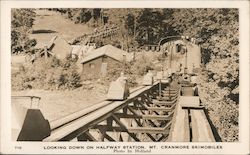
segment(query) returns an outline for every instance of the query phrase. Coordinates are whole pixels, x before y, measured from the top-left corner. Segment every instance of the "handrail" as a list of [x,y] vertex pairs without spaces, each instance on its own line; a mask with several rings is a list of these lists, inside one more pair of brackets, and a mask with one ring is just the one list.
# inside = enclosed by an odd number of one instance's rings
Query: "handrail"
[[40,101],[41,97],[35,96],[34,96],[11,96],[11,98],[38,98]]
[[[34,108],[34,105],[36,105],[36,109],[37,108],[41,107],[39,106],[40,104],[41,97],[35,96],[11,96],[11,99],[17,100],[18,99],[26,98],[30,99],[30,108]],[[37,104],[37,105],[33,103],[36,101],[38,102],[36,102]],[[36,99],[38,100],[35,100]]]

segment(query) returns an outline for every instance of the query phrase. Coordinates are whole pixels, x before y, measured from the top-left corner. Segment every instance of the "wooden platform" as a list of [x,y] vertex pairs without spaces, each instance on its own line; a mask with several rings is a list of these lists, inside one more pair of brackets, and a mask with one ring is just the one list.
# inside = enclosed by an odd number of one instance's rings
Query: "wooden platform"
[[168,139],[168,141],[175,142],[215,142],[215,139],[209,123],[204,112],[204,110],[202,106],[200,106],[199,98],[197,97],[185,97],[181,96],[179,102],[177,102],[177,104],[175,114],[172,121],[173,122],[170,131],[170,135]]

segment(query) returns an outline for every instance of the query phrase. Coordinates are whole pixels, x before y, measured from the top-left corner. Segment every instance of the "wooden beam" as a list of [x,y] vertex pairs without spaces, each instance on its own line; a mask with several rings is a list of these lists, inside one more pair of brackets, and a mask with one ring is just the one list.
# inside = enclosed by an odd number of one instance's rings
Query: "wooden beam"
[[178,98],[178,94],[177,96],[171,97],[158,97],[158,100],[171,102],[172,101],[176,100]]
[[190,136],[191,138],[189,124],[188,110],[181,109],[181,107],[178,102],[175,112],[172,121],[173,121],[173,125],[171,127],[169,134],[168,141],[177,142],[190,142]]
[[146,120],[154,127],[159,127],[151,120]]
[[110,141],[113,142],[117,142],[115,140],[106,133],[104,134],[104,138],[105,138]]
[[[149,134],[164,134],[168,133],[170,127],[169,124],[171,125],[171,123],[169,123],[164,127],[159,127],[161,128],[157,127],[131,127],[123,128],[116,126],[112,128],[114,129],[107,129],[106,131],[110,132],[114,131],[121,132],[126,132],[141,133],[149,133],[146,135],[150,136],[152,139],[152,135],[147,135]],[[108,126],[104,125],[96,125],[98,126],[93,127],[97,129],[101,128],[105,128]],[[133,133],[129,133],[131,134]]]
[[178,88],[170,88],[168,87],[163,90],[168,91],[174,91],[172,92],[177,91],[180,89]]
[[178,93],[171,94],[167,93],[163,93],[163,96],[166,97],[174,97],[178,96]]
[[101,128],[100,130],[99,128],[100,133],[101,133],[99,137],[99,141],[104,141],[104,140],[106,133],[106,129],[105,128]]
[[128,131],[132,133],[148,133],[155,134],[160,133],[164,134],[165,133],[166,135],[167,130],[163,129],[165,128],[150,127],[128,127]]
[[127,132],[127,130],[118,126],[114,126],[111,128],[106,125],[97,125],[92,128],[93,129],[99,129],[103,128],[106,129],[106,132]]
[[60,119],[55,120],[50,122],[51,131],[52,130],[53,130],[72,121],[77,119],[87,114],[103,107],[113,102],[109,101],[105,101],[100,103],[99,103],[89,107],[76,112],[72,114],[66,116]]
[[139,115],[137,116],[129,114],[119,113],[115,113],[114,115],[118,118],[143,118]]
[[149,133],[146,133],[147,136],[154,142],[158,141]]
[[131,108],[135,110],[138,109],[145,110],[154,111],[158,111],[171,112],[172,111],[174,106],[176,105],[174,103],[170,108],[168,107],[147,107],[149,106],[144,107],[140,107],[130,106]]
[[136,117],[141,117],[141,115],[140,115],[134,111],[131,107],[127,106],[128,110],[132,112],[135,116]]
[[166,93],[175,94],[179,92],[179,90],[165,90],[167,89],[161,91],[164,93]]
[[175,105],[174,103],[170,108],[162,107],[147,107],[147,110],[158,111],[170,112],[174,110],[172,109],[176,106]]
[[[146,133],[146,134],[151,140],[155,142],[156,140],[150,133]],[[141,121],[137,122],[137,123],[139,127],[143,127],[143,125],[139,122]],[[137,120],[136,119],[136,121],[137,121]]]
[[136,136],[134,133],[130,133],[127,128],[119,119],[120,118],[118,118],[114,115],[112,115],[112,116],[119,126],[127,131],[128,134],[136,141],[140,142],[140,141]]
[[156,141],[159,142],[168,137],[169,134],[164,134]]
[[170,105],[174,104],[177,100],[177,99],[172,100],[174,101],[161,101],[155,100],[151,101],[154,103],[152,104],[159,105]]
[[208,121],[203,110],[191,109],[190,110],[191,117],[192,135],[192,142],[215,142],[215,139],[212,130]]
[[87,140],[92,141],[96,141],[94,142],[98,141],[88,132],[90,131],[87,131],[83,133],[77,137],[77,140],[80,141],[89,141]]
[[112,128],[113,119],[114,118],[111,117],[107,118],[107,126]]
[[120,113],[115,113],[114,115],[118,118],[135,118],[133,119],[137,118],[149,120],[171,120],[170,116],[171,117],[173,113],[173,111],[171,114],[165,115],[150,115],[146,114],[140,115],[136,113],[137,114],[132,115]]
[[171,120],[170,116],[172,115],[163,116],[155,115],[143,115],[142,117],[143,119],[152,120],[167,120],[165,121]]
[[47,62],[48,55],[47,50],[47,46],[44,46],[44,50],[45,60]]

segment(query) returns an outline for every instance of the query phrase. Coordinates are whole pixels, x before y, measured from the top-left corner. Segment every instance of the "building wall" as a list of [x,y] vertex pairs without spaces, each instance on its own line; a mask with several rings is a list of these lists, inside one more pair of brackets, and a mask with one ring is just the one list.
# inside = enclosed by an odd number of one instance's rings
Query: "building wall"
[[83,77],[85,74],[86,76],[94,78],[95,77],[100,77],[102,74],[102,65],[103,63],[107,63],[107,70],[112,66],[116,65],[118,63],[122,63],[112,58],[104,56],[103,56],[101,57],[100,57],[96,59],[94,59],[84,64],[82,64],[82,73]]

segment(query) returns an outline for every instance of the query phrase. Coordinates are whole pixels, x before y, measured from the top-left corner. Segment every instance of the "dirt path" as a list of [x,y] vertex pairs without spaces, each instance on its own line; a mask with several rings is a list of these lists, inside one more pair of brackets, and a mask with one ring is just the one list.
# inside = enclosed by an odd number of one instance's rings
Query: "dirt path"
[[37,14],[32,28],[35,33],[31,34],[30,33],[30,37],[35,39],[37,40],[37,44],[36,46],[37,48],[41,48],[55,36],[59,36],[63,38],[68,41],[70,41],[75,38],[91,31],[93,29],[83,24],[76,24],[72,21],[69,19],[67,19],[58,13],[53,11],[43,10],[36,10],[36,14]]

